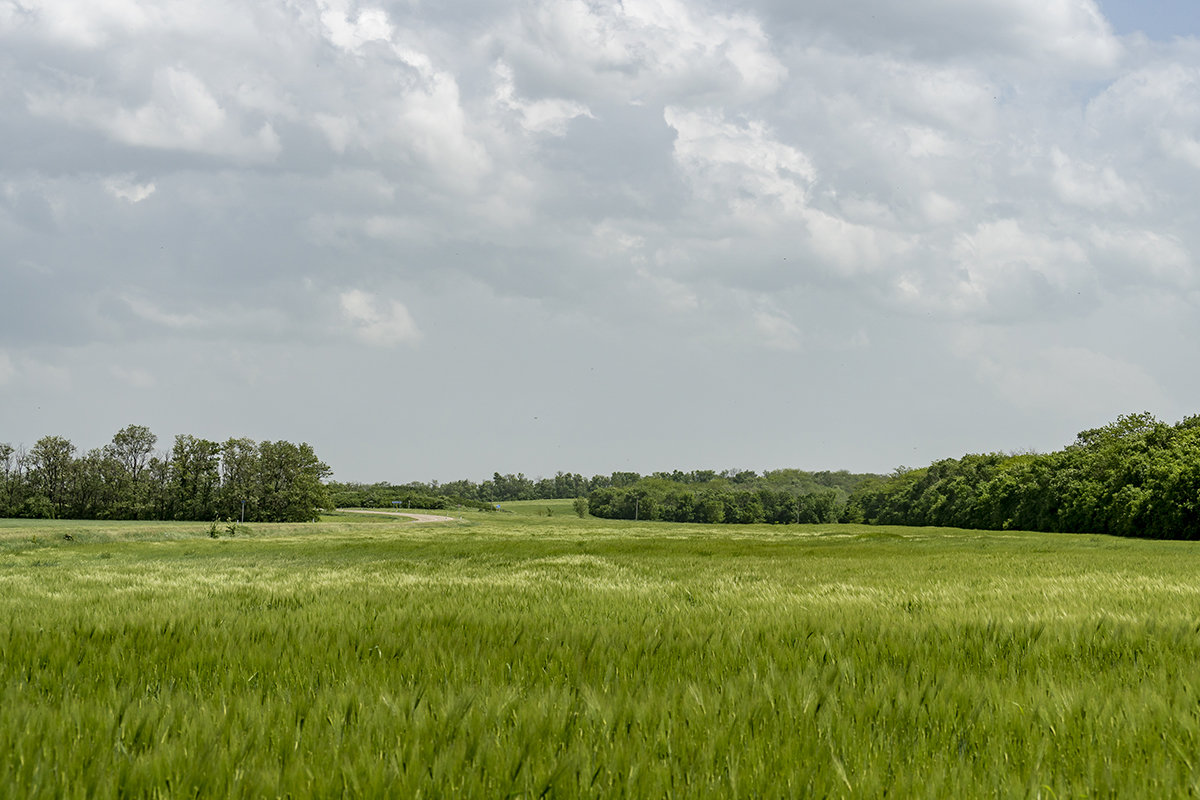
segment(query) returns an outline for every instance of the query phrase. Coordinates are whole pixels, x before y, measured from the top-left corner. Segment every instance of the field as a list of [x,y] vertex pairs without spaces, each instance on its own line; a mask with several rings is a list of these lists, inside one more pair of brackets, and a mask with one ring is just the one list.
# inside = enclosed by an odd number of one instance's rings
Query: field
[[0,521],[0,797],[286,796],[503,797],[1185,797],[1200,794],[1200,561],[1197,544],[1086,536],[847,526],[700,526],[579,520],[565,502],[505,504],[503,513],[461,512],[461,522],[417,525],[381,517],[330,516],[309,525],[250,525],[213,539],[204,524]]

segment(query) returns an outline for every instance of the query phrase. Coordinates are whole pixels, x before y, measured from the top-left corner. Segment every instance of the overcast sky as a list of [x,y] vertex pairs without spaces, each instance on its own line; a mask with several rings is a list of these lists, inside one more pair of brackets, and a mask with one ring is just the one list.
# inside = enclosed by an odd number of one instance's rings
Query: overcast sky
[[149,425],[166,449],[176,434],[309,441],[341,480],[483,479],[495,471],[542,475],[699,468],[889,470],[974,451],[1054,450],[1122,413],[1147,410],[1169,422],[1200,412],[1200,15],[1193,0],[739,0],[513,0],[354,2],[350,0],[0,0],[0,441],[30,446],[44,434],[62,434],[87,451],[130,423]]

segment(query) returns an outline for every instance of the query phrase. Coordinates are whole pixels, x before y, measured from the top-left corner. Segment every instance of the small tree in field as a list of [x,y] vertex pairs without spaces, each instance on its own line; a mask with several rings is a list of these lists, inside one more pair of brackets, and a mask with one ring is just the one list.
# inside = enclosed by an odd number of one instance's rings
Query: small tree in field
[[588,511],[588,500],[583,497],[578,497],[574,500],[573,507],[579,518],[586,518]]

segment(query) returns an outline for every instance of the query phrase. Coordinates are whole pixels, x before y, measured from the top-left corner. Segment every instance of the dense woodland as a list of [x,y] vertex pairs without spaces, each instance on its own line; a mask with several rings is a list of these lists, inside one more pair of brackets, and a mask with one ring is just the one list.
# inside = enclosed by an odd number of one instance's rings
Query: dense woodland
[[110,444],[80,455],[69,439],[46,435],[28,450],[0,442],[0,516],[115,519],[303,521],[330,507],[390,508],[394,505],[430,509],[470,506],[490,509],[507,501],[582,498],[579,508],[604,518],[720,523],[864,522],[878,524],[1097,533],[1164,538],[1200,539],[1200,415],[1170,426],[1145,413],[1123,416],[1110,425],[1080,433],[1075,442],[1061,451],[1045,454],[973,454],[883,476],[840,472],[705,470],[584,476],[569,472],[535,480],[520,474],[494,474],[491,480],[393,484],[323,483],[330,473],[308,444],[233,439],[220,443],[187,435],[176,436],[171,451],[156,452],[157,437],[143,426],[131,425],[116,434]]
[[323,480],[331,471],[317,457],[310,445],[236,438],[220,443],[188,435],[176,436],[170,452],[156,452],[157,437],[145,426],[131,425],[118,432],[109,445],[78,455],[76,446],[61,436],[45,436],[28,450],[0,442],[0,517],[107,519],[294,521],[310,520],[330,502]]
[[552,478],[530,479],[522,474],[493,474],[492,479],[477,483],[467,480],[444,483],[373,484],[329,483],[331,498],[338,507],[386,508],[398,503],[407,507],[441,509],[462,505],[491,508],[509,501],[588,497],[588,509],[593,515],[606,518],[712,522],[814,522],[836,520],[855,485],[875,476],[836,472],[809,472],[787,469],[758,473],[746,470],[706,470],[657,472],[647,477],[635,472],[618,472],[586,478],[579,474],[559,472]]
[[812,523],[837,521],[841,516],[851,492],[863,482],[879,476],[826,471],[816,473],[787,469],[764,472],[761,476],[751,471],[716,473],[659,473],[624,486],[597,487],[588,494],[588,510],[594,516],[617,519],[637,519],[685,522],[747,524],[754,523]]
[[1046,454],[983,454],[943,460],[921,469],[899,470],[888,478],[865,483],[851,496],[845,518],[879,524],[948,526],[979,529],[1015,529],[1054,532],[1086,532],[1155,538],[1200,539],[1200,416],[1192,416],[1172,426],[1146,413],[1123,416],[1108,426],[1081,432],[1074,443],[1060,451]]

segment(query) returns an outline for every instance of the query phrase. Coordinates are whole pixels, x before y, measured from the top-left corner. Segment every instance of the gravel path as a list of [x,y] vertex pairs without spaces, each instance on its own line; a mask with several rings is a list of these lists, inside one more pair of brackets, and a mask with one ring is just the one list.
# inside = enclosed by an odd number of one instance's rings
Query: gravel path
[[374,510],[344,509],[337,509],[339,512],[381,515],[408,518],[420,523],[456,521],[454,517],[430,514],[413,513],[391,512]]

